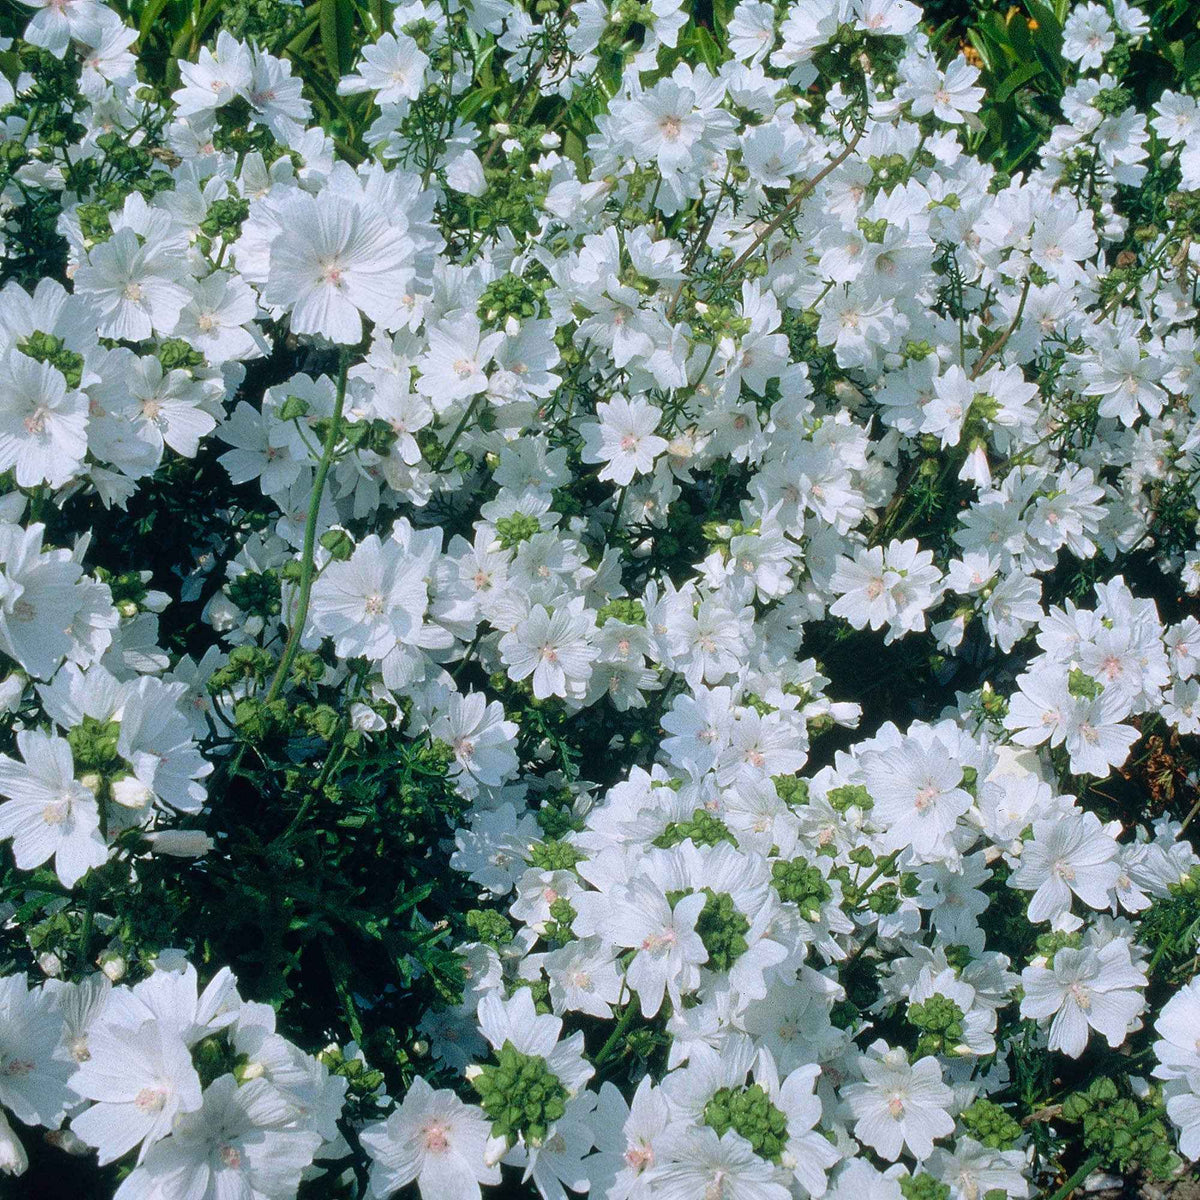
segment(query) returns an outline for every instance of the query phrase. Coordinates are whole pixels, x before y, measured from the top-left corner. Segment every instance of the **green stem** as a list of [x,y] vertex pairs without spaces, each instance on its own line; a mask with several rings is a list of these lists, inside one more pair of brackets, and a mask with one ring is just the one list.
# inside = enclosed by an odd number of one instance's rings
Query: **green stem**
[[855,884],[855,890],[861,900],[867,893],[872,884],[883,874],[890,870],[894,866],[899,854],[898,850],[891,853],[882,859],[878,860],[876,868],[864,883],[860,885]]
[[319,510],[328,474],[334,459],[336,446],[340,436],[350,357],[349,351],[343,351],[340,362],[334,410],[314,480],[307,513],[301,560],[301,575],[298,596],[283,654],[266,696],[266,703],[270,703],[279,697],[292,664],[298,652],[306,621],[314,578],[314,557]]
[[78,957],[78,966],[82,971],[90,960],[90,944],[92,933],[98,888],[94,878],[89,880],[84,913],[81,927]]
[[466,411],[453,432],[449,441],[438,458],[436,463],[432,465],[432,471],[439,472],[460,436],[473,416],[482,398],[484,393],[480,392],[473,397]]
[[623,1037],[640,1009],[639,1002],[632,997],[623,1011],[614,1030],[593,1061],[593,1066],[598,1070],[603,1063],[611,1056],[617,1045]]

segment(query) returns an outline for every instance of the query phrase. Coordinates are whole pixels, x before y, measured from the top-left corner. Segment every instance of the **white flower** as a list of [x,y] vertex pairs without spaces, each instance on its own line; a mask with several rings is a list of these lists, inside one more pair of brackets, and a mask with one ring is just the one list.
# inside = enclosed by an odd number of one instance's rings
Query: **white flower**
[[1050,968],[1035,963],[1024,969],[1021,979],[1024,990],[1020,1015],[1037,1020],[1051,1018],[1048,1048],[1062,1051],[1070,1057],[1078,1058],[1086,1047],[1090,1029],[1097,1029],[1114,1049],[1122,1044],[1131,1026],[1146,1005],[1140,990],[1146,986],[1145,966],[1131,961],[1129,942],[1117,937],[1099,949],[1089,946],[1078,949],[1067,947],[1057,950]]
[[62,486],[81,470],[86,452],[87,400],[79,391],[67,389],[63,374],[48,363],[39,362],[17,351],[10,351],[0,362],[0,469],[14,469],[17,483],[24,488],[46,483],[55,488]]
[[521,680],[531,676],[534,698],[545,699],[551,696],[582,698],[592,671],[590,637],[594,624],[591,614],[579,607],[555,609],[552,613],[538,603],[514,630],[500,638],[499,649],[512,679]]
[[1070,910],[1072,893],[1094,909],[1108,908],[1120,871],[1117,861],[1118,846],[1093,813],[1060,814],[1056,818],[1033,821],[1033,839],[1022,847],[1020,863],[1009,879],[1009,886],[1034,892],[1029,904],[1028,914],[1031,921],[1056,920]]
[[1178,1079],[1200,1072],[1200,980],[1193,980],[1174,994],[1163,1007],[1154,1024],[1154,1028],[1160,1036],[1153,1046],[1158,1062],[1152,1073],[1159,1079]]
[[665,992],[677,1010],[680,1006],[682,993],[694,990],[699,980],[698,965],[707,961],[708,954],[699,935],[695,931],[695,925],[707,898],[701,891],[683,896],[671,907],[660,885],[640,876],[615,892],[602,932],[604,937],[615,945],[633,949],[635,953],[626,973],[627,982],[637,995],[643,1016],[652,1017],[659,1011]]
[[791,1193],[777,1169],[756,1155],[748,1142],[731,1128],[720,1137],[708,1126],[683,1125],[670,1127],[659,1140],[659,1164],[647,1174],[655,1195],[671,1200],[695,1200],[699,1197],[720,1197],[724,1200],[789,1200]]
[[14,974],[0,979],[0,1103],[25,1124],[58,1128],[67,1109],[78,1102],[76,1092],[68,1083],[74,1064],[62,1042],[64,1030],[63,1016],[54,996],[43,987],[30,989],[23,975]]
[[24,1173],[28,1166],[28,1158],[23,1145],[12,1129],[4,1113],[0,1109],[0,1173],[12,1176],[18,1176]]
[[330,562],[312,589],[311,620],[317,632],[334,638],[337,653],[344,657],[365,656],[377,662],[401,644],[416,644],[429,597],[423,560],[409,554],[393,539],[383,541],[373,533],[356,546],[349,560]]
[[500,1166],[484,1161],[490,1137],[490,1124],[476,1106],[467,1105],[450,1089],[433,1090],[420,1075],[415,1077],[401,1105],[386,1120],[366,1127],[359,1135],[372,1160],[370,1184],[373,1195],[383,1200],[415,1179],[424,1200],[479,1200],[481,1183],[496,1184],[500,1182]]
[[922,59],[907,66],[899,94],[910,101],[910,110],[913,116],[923,116],[931,113],[940,120],[952,124],[962,124],[963,114],[978,112],[984,95],[984,89],[974,86],[979,77],[979,71],[960,56],[952,61],[943,75],[930,60]]
[[1083,70],[1097,70],[1102,66],[1104,55],[1115,46],[1115,38],[1109,14],[1099,3],[1087,3],[1073,7],[1066,18],[1063,29],[1062,55],[1070,61],[1077,62]]
[[290,311],[290,329],[297,334],[316,334],[338,343],[358,343],[363,333],[362,316],[389,330],[403,324],[403,301],[410,278],[412,243],[367,202],[357,205],[339,195],[324,191],[319,197],[293,193],[280,213],[281,230],[271,242],[268,281],[263,293],[266,302]]
[[377,105],[396,104],[404,100],[416,100],[422,90],[424,72],[430,60],[411,37],[401,33],[398,37],[385,32],[377,42],[364,46],[357,75],[344,76],[338,83],[338,93],[343,95],[374,91]]
[[175,1119],[170,1136],[156,1143],[117,1191],[115,1200],[152,1200],[165,1196],[235,1196],[255,1200],[288,1200],[296,1194],[303,1171],[310,1166],[322,1139],[318,1133],[296,1126],[299,1110],[265,1079],[253,1079],[240,1085],[231,1073],[218,1077],[205,1091],[198,1111],[181,1112]]
[[896,1161],[905,1147],[918,1160],[923,1160],[932,1152],[934,1139],[950,1135],[954,1129],[954,1121],[947,1112],[953,1100],[953,1092],[943,1081],[941,1067],[936,1057],[926,1056],[911,1065],[903,1050],[890,1048],[878,1040],[859,1061],[866,1082],[848,1085],[841,1091],[855,1118],[854,1134],[889,1161]]
[[960,786],[963,780],[962,766],[954,761],[936,740],[926,748],[912,738],[906,738],[900,745],[864,755],[863,766],[866,785],[875,803],[873,814],[887,832],[886,839],[890,850],[910,845],[919,853],[934,852],[972,804],[971,795]]
[[585,424],[582,430],[584,441],[582,456],[583,462],[604,464],[599,476],[600,480],[611,480],[621,486],[630,485],[635,475],[651,471],[657,456],[667,449],[668,441],[654,434],[662,415],[660,410],[642,399],[629,400],[623,397],[618,397],[610,402],[597,404],[598,423]]
[[92,868],[106,863],[109,850],[99,830],[99,811],[93,792],[75,779],[72,752],[66,740],[32,730],[18,731],[17,740],[23,763],[0,754],[0,792],[9,799],[0,806],[0,838],[13,838],[13,853],[18,867],[28,871],[54,857],[57,876],[70,889]]
[[76,293],[90,300],[99,311],[101,319],[98,331],[101,336],[132,341],[148,339],[153,334],[170,335],[190,297],[181,282],[186,273],[186,263],[174,250],[143,240],[127,225],[90,250],[87,261],[75,274]]
[[170,1134],[178,1115],[195,1111],[201,1104],[201,1084],[184,1041],[176,1029],[151,1018],[132,1028],[108,1020],[94,1028],[89,1039],[89,1056],[71,1076],[71,1086],[86,1099],[96,1102],[72,1119],[71,1128],[80,1139],[99,1150],[100,1164],[111,1163],[139,1145],[139,1162],[144,1158],[151,1145]]
[[515,722],[505,720],[503,705],[498,701],[489,702],[482,693],[471,692],[466,695],[451,693],[446,711],[431,722],[430,735],[450,745],[456,755],[450,771],[459,781],[459,787],[472,788],[479,784],[492,787],[499,786],[519,769],[516,748],[518,728]]
[[42,47],[61,59],[68,48],[71,38],[80,36],[82,30],[96,22],[100,13],[107,10],[95,0],[23,0],[28,6],[39,9],[24,29],[23,38],[32,45]]
[[504,334],[499,332],[483,333],[478,318],[471,313],[438,322],[428,330],[428,351],[419,360],[420,376],[418,387],[422,393],[430,398],[435,412],[443,413],[455,402],[467,400],[485,391],[488,386],[487,368],[504,340]]

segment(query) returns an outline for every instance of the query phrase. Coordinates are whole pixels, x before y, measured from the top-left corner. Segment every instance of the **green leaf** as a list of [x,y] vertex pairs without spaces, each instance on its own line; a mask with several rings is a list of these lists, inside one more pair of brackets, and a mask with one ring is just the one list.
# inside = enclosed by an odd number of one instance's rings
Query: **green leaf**
[[139,23],[139,50],[141,41],[146,39],[158,21],[169,0],[150,0],[143,11]]
[[719,70],[722,58],[722,52],[709,30],[701,26],[696,26],[694,33],[694,41],[697,49],[706,65],[715,73]]
[[471,90],[457,107],[457,117],[463,121],[467,121],[497,94],[498,88],[487,88],[480,87]]
[[1017,89],[1043,72],[1043,68],[1041,62],[1032,62],[1011,72],[994,92],[993,98],[996,103],[1002,103],[1010,98]]
[[322,45],[328,70],[335,82],[350,71],[353,55],[352,39],[355,25],[355,9],[352,0],[321,0],[319,19]]

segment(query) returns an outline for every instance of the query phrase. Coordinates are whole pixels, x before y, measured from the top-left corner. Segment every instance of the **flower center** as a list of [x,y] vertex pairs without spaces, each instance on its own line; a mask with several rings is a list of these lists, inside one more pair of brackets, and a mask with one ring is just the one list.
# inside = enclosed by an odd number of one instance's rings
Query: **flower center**
[[680,118],[676,116],[666,116],[659,121],[659,129],[665,139],[670,142],[676,142],[680,136],[682,129],[682,122]]
[[141,1112],[147,1114],[160,1112],[165,1106],[167,1097],[166,1090],[161,1087],[147,1087],[140,1090],[134,1100],[135,1107]]
[[42,814],[43,821],[47,826],[56,827],[65,823],[69,819],[71,806],[69,800],[59,799],[44,806]]
[[48,409],[43,405],[39,405],[24,419],[24,426],[29,434],[41,434],[45,432]]
[[434,1121],[424,1127],[422,1132],[424,1145],[427,1151],[439,1154],[445,1153],[448,1149],[450,1144],[446,1128],[442,1123]]

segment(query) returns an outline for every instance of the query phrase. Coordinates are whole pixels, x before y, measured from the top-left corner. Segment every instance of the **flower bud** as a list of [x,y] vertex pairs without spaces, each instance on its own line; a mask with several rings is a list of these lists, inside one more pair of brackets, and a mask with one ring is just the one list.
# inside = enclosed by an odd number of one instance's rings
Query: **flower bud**
[[233,1073],[239,1085],[244,1084],[261,1077],[265,1074],[265,1068],[261,1062],[250,1062],[236,1067]]
[[127,968],[127,961],[123,956],[113,951],[104,951],[97,960],[101,970],[112,983],[118,983],[125,975]]
[[112,796],[114,801],[123,807],[136,810],[143,809],[152,798],[152,792],[147,786],[134,776],[130,775],[114,781],[112,785]]
[[200,830],[177,829],[152,832],[145,836],[152,853],[184,858],[200,858],[213,849],[214,841]]
[[0,1110],[0,1172],[14,1176],[23,1174],[28,1166],[28,1158],[23,1146],[12,1129],[2,1110]]

